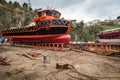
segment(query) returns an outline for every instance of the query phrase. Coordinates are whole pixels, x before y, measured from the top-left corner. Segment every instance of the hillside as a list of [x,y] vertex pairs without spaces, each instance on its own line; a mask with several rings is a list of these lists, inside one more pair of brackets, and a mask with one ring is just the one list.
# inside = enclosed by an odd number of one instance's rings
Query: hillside
[[116,25],[112,24],[113,25],[103,25],[104,30],[112,29],[116,28],[120,28],[120,25]]
[[8,4],[5,0],[1,0],[0,3],[0,34],[1,36],[1,32],[2,28],[17,27],[20,27],[25,26],[32,22],[33,22],[33,17],[34,19],[35,13],[33,11],[25,9],[26,8],[21,7],[17,1],[13,2],[15,3],[9,2]]

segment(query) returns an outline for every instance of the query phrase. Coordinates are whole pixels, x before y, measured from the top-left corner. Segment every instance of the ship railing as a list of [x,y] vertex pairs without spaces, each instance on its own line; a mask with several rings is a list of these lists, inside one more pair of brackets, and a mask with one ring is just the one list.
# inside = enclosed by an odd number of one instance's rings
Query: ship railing
[[60,27],[63,26],[61,27],[66,27],[70,25],[70,22],[66,20],[62,19],[57,19],[49,20],[43,19],[45,20],[41,20],[36,26],[27,27],[14,29],[8,29],[1,32],[6,33],[12,33],[16,32],[14,33],[19,32],[23,32],[36,30],[36,29],[44,27],[48,27],[49,29],[50,25],[52,27],[58,27],[56,26]]
[[70,25],[69,21],[61,19],[55,19],[53,20],[52,21],[52,26],[69,26]]

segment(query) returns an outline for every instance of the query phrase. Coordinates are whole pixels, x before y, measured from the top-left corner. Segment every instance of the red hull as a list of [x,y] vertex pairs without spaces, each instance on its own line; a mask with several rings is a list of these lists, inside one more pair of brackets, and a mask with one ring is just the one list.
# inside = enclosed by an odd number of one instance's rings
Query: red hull
[[70,42],[71,38],[69,34],[58,34],[54,35],[37,35],[23,36],[6,36],[6,38],[13,38],[13,43],[17,43],[20,42],[18,43],[23,42],[30,42],[35,43],[33,42],[38,43],[36,42],[41,43],[63,43],[68,44]]

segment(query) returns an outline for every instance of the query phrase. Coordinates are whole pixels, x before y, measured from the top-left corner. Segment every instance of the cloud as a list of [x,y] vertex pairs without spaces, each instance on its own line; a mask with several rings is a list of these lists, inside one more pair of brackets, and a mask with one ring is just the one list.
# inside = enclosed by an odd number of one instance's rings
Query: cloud
[[[62,17],[64,17],[68,19],[77,19],[79,22],[79,20],[83,20],[88,21],[96,19],[105,19],[109,17],[114,18],[115,18],[120,15],[120,0],[30,0],[31,2],[32,7],[35,8],[44,8],[44,9],[48,6],[52,7],[58,10],[62,13]],[[22,4],[25,2],[28,3],[28,0],[16,0],[19,2]],[[15,0],[11,0],[14,1],[15,1]],[[8,1],[10,0],[6,0]]]
[[[101,1],[93,0],[92,3],[87,6],[87,8],[86,8],[86,12],[89,12],[89,13],[96,13],[98,16],[106,16],[110,14],[117,10],[118,12],[120,5],[119,5],[120,1],[117,0],[115,1],[115,0],[100,0]],[[116,2],[117,1],[117,2]]]
[[[81,20],[82,19],[86,21],[88,21],[96,19],[104,19],[108,18],[106,19],[111,18],[116,18],[119,14],[120,16],[120,8],[119,10],[120,6],[120,1],[114,0],[99,0],[101,1],[95,0],[86,0],[86,1],[79,5],[80,4],[74,5],[69,7],[68,12],[72,12],[72,15],[69,15],[68,16],[71,17],[72,16],[72,18],[76,18],[77,20]],[[63,12],[65,15],[66,16],[68,15],[67,14],[64,13],[64,11]]]

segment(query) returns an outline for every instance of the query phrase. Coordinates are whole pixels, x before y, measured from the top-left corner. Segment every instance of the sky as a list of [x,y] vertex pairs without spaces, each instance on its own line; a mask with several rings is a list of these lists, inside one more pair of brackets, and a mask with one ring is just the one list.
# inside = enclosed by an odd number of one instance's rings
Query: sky
[[[54,8],[62,13],[62,17],[64,17],[66,19],[74,19],[78,21],[84,20],[85,22],[95,20],[102,19],[100,20],[109,19],[116,19],[118,15],[119,17],[120,15],[120,0],[30,0],[32,8],[34,9],[37,8],[41,8],[46,9],[47,7],[48,6]],[[21,5],[25,2],[28,3],[28,0],[17,0],[18,1]],[[10,0],[13,1],[11,2],[17,1],[15,0]],[[5,1],[11,1],[9,0],[7,0]]]

